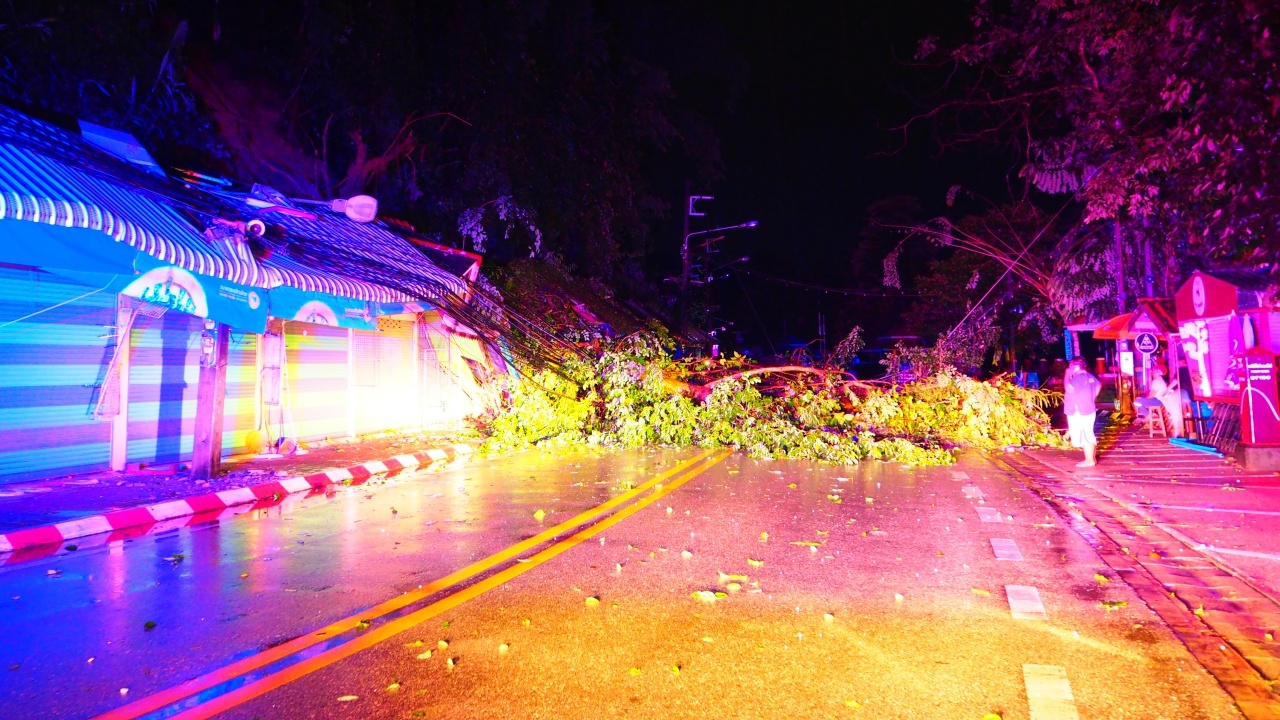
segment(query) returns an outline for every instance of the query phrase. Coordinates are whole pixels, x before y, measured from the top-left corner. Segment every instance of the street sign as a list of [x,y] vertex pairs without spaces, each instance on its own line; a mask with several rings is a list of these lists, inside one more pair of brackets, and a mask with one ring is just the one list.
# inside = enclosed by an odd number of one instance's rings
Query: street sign
[[1158,349],[1159,345],[1157,337],[1153,333],[1145,332],[1137,335],[1135,342],[1135,349],[1144,354],[1151,355],[1155,353]]

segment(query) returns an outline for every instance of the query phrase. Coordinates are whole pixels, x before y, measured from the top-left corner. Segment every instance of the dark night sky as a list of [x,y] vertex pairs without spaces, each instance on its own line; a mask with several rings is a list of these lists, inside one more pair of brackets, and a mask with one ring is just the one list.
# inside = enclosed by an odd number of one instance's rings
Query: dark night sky
[[[901,135],[890,130],[919,109],[934,80],[908,65],[917,41],[928,34],[951,36],[967,26],[966,4],[923,0],[870,3],[806,3],[724,2],[716,13],[733,48],[747,63],[746,89],[720,128],[726,177],[711,188],[694,188],[718,197],[706,221],[726,224],[754,218],[761,222],[759,229],[737,233],[729,240],[722,261],[750,253],[749,268],[788,278],[833,286],[879,290],[880,256],[871,257],[870,267],[852,267],[849,261],[864,226],[868,204],[897,194],[915,195],[931,213],[941,213],[946,189],[954,183],[983,186],[1002,182],[1003,168],[997,163],[964,153],[941,156],[925,133],[917,133],[903,150]],[[814,337],[818,307],[826,310],[829,341],[833,344],[856,322],[879,334],[892,330],[894,311],[905,307],[904,301],[855,300],[749,281],[745,283],[775,343],[779,342],[784,318],[792,336],[803,341]],[[718,283],[717,300],[739,328],[755,333],[759,327],[733,278]]]

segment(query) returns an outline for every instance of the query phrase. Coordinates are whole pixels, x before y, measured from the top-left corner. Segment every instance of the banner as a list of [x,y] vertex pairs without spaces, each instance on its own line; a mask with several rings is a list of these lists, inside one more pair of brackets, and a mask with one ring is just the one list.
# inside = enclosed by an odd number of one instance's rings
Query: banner
[[257,333],[265,333],[268,311],[265,290],[191,272],[162,262],[146,254],[139,254],[134,265],[142,273],[120,290],[121,294],[181,312],[213,320],[239,330]]
[[290,320],[337,327],[377,331],[377,321],[372,307],[373,303],[321,293],[300,290],[283,285],[269,290],[269,314],[273,317]]

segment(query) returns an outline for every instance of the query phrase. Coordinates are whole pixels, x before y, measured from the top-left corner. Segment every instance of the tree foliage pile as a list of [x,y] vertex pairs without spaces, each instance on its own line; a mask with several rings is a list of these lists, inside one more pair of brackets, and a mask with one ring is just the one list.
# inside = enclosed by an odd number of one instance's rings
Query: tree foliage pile
[[637,332],[592,360],[571,363],[563,374],[537,373],[511,386],[509,410],[483,423],[489,436],[482,451],[492,453],[542,446],[589,444],[634,447],[651,444],[735,448],[759,458],[805,459],[844,465],[874,458],[911,465],[946,465],[954,461],[953,450],[963,447],[995,449],[1008,445],[1062,445],[1061,437],[1050,429],[1045,407],[1054,400],[1050,393],[1020,388],[999,379],[983,383],[948,369],[920,381],[899,385],[864,383],[837,371],[808,368],[750,368],[740,357],[718,362],[674,360],[655,335]]

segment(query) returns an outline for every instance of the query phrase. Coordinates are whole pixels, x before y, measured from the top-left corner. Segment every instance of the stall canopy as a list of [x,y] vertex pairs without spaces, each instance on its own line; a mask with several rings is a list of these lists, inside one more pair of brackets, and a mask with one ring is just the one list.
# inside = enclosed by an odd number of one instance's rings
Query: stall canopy
[[1134,316],[1133,312],[1118,315],[1107,320],[1096,327],[1093,331],[1093,339],[1098,340],[1109,340],[1130,339],[1134,336],[1127,330]]
[[1098,325],[1092,332],[1095,340],[1131,340],[1144,333],[1151,333],[1164,338],[1177,331],[1174,302],[1173,298],[1139,298],[1137,310],[1115,316]]
[[1151,332],[1166,337],[1177,333],[1176,306],[1173,298],[1138,298],[1138,306],[1131,327],[1136,333]]

